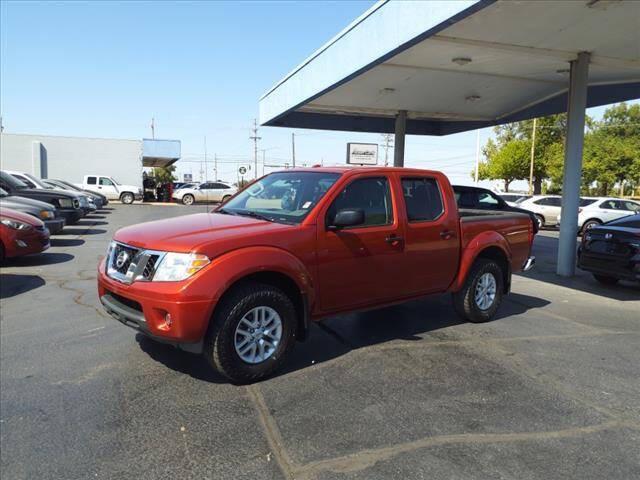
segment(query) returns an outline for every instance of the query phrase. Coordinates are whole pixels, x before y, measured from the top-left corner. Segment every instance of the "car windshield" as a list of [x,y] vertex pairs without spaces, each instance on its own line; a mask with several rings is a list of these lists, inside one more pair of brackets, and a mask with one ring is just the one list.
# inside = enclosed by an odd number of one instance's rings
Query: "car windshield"
[[580,201],[579,206],[583,207],[586,206],[590,205],[597,201],[597,199],[585,198],[581,198]]
[[78,191],[82,191],[80,188],[68,182],[60,180],[55,181],[61,185],[65,185],[63,186],[68,187],[68,189]]
[[257,217],[272,221],[286,223],[300,223],[308,214],[339,177],[338,173],[298,171],[294,172],[281,172],[268,175],[249,186],[215,212]]
[[0,197],[4,197],[8,196],[8,193],[4,190],[1,188],[0,189]]
[[111,177],[109,177],[115,185],[120,185],[120,184],[115,178]]
[[27,173],[24,173],[25,178],[26,177],[39,187],[41,188],[48,189],[54,188],[44,183],[39,179]]
[[4,183],[15,189],[19,190],[23,189],[27,189],[29,187],[25,183],[19,180],[6,172],[2,171],[0,173],[0,178],[2,181]]

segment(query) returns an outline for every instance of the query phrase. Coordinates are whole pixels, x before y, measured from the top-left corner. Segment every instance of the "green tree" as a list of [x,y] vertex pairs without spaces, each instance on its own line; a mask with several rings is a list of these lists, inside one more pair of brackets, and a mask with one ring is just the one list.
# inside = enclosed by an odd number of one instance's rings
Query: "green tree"
[[166,167],[154,167],[152,175],[156,182],[163,183],[168,183],[172,182],[176,180],[174,173],[176,168],[174,164]]
[[504,183],[504,190],[508,193],[510,184],[515,180],[520,180],[528,177],[528,169],[530,153],[530,142],[523,140],[513,139],[504,144],[501,148],[494,148],[495,144],[491,144],[485,148],[485,153],[488,157],[488,161],[484,162],[479,165],[479,178],[483,180],[488,179],[501,179]]

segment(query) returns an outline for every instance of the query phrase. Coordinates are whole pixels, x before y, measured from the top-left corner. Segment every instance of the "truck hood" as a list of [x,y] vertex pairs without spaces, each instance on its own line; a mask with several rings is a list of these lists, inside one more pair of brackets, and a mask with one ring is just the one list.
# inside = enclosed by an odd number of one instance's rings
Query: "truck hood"
[[[11,195],[0,198],[0,203],[5,204],[10,208],[16,208],[12,206],[8,206],[8,204],[16,205],[20,205],[31,208],[35,211],[48,210],[55,211],[55,207],[48,203],[42,201],[24,197]],[[20,210],[19,207],[15,209]]]
[[212,258],[229,250],[250,246],[270,244],[268,237],[297,227],[295,225],[281,224],[247,217],[214,213],[200,213],[134,225],[118,230],[114,236],[114,240],[140,248],[163,251],[202,253]]
[[77,196],[66,192],[62,190],[44,189],[21,189],[15,191],[14,195],[19,196],[27,196],[30,198],[36,197],[49,198],[63,198],[70,199],[77,198]]

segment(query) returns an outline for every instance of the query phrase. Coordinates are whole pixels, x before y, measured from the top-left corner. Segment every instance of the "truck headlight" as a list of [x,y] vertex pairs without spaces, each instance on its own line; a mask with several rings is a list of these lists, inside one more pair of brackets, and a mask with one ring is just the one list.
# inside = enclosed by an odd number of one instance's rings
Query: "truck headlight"
[[1,223],[6,226],[12,229],[19,230],[27,230],[31,227],[29,224],[14,220],[6,218],[3,218],[0,222]]
[[58,204],[59,204],[61,208],[73,208],[73,203],[71,199],[65,198],[61,198],[59,199],[58,200]]
[[53,211],[47,210],[41,210],[39,214],[40,219],[44,220],[53,219],[55,218],[55,214]]
[[164,256],[159,264],[153,277],[153,281],[179,281],[187,279],[209,264],[210,262],[209,258],[205,255],[192,253],[180,253],[168,252]]

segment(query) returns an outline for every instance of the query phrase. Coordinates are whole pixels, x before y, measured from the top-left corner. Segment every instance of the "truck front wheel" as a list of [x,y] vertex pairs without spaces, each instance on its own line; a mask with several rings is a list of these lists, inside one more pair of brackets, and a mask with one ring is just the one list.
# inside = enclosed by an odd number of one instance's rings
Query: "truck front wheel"
[[238,383],[251,383],[265,378],[281,366],[295,342],[296,311],[292,302],[286,294],[273,286],[252,282],[236,288],[223,298],[222,303],[217,307],[205,340],[204,352],[207,359],[214,369],[232,381]]
[[134,196],[132,193],[128,192],[124,192],[121,196],[120,198],[122,203],[125,204],[132,204],[134,201]]
[[464,285],[461,290],[453,294],[453,301],[455,310],[463,319],[475,323],[488,322],[495,314],[501,302],[504,289],[503,272],[501,267],[493,260],[481,258],[476,261],[468,275]]

